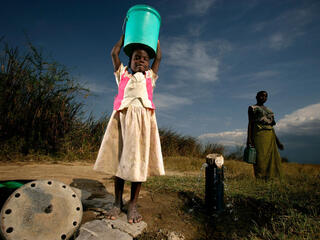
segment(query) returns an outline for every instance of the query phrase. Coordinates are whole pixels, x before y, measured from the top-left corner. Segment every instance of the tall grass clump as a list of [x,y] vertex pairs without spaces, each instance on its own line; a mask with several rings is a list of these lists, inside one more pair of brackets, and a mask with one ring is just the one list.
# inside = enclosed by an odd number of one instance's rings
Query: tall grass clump
[[66,67],[53,61],[46,59],[41,51],[37,50],[33,45],[29,43],[26,53],[21,53],[18,47],[13,48],[8,46],[8,44],[3,44],[3,48],[0,54],[0,63],[1,67],[0,78],[0,149],[2,153],[20,152],[26,154],[31,152],[54,153],[60,151],[62,141],[67,134],[72,131],[78,121],[81,114],[82,103],[76,102],[76,97],[82,94],[86,93],[86,89],[79,85],[70,75]]
[[63,144],[60,152],[60,156],[61,160],[65,161],[84,160],[95,160],[99,148],[106,128],[110,117],[106,114],[96,121],[91,114],[86,120],[82,121],[77,121],[71,131],[67,134],[63,140]]
[[179,156],[200,157],[204,157],[210,153],[218,153],[223,154],[225,149],[223,145],[213,143],[209,143],[203,144],[196,138],[191,136],[185,136],[178,133],[173,130],[166,128],[160,128],[159,131],[162,149],[164,156]]
[[159,131],[162,149],[164,156],[193,156],[197,155],[200,151],[200,146],[197,141],[196,138],[188,136],[183,136],[170,129],[162,128],[160,128]]

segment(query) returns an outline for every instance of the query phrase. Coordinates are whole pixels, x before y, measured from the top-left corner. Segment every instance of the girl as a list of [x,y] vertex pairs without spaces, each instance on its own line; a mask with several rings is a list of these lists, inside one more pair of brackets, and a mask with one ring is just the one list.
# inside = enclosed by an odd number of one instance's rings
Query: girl
[[120,61],[119,54],[124,42],[123,34],[120,39],[113,48],[111,53],[115,76],[118,87],[118,94],[114,101],[114,110],[111,116],[99,150],[98,156],[94,166],[94,170],[103,172],[114,175],[115,202],[112,208],[107,212],[106,217],[110,219],[116,219],[122,210],[123,204],[122,198],[125,180],[131,181],[131,194],[130,201],[128,205],[127,218],[129,223],[136,223],[141,221],[142,217],[137,210],[137,202],[142,182],[146,181],[148,175],[165,175],[159,135],[154,109],[155,111],[155,107],[152,98],[158,71],[161,59],[160,43],[158,42],[156,55],[150,70],[149,64],[150,58],[147,51],[142,45],[138,45],[134,48],[131,56],[129,56],[129,66],[131,73]]
[[248,129],[247,142],[247,146],[251,145],[251,146],[255,147],[257,154],[257,160],[254,166],[254,172],[256,177],[266,179],[277,177],[281,177],[282,174],[281,169],[281,158],[279,153],[277,147],[281,150],[283,150],[283,146],[277,137],[273,128],[275,124],[274,115],[271,110],[264,106],[264,103],[267,101],[268,95],[266,91],[261,91],[257,93],[256,98],[257,102],[256,105],[249,106],[248,113],[249,120]]

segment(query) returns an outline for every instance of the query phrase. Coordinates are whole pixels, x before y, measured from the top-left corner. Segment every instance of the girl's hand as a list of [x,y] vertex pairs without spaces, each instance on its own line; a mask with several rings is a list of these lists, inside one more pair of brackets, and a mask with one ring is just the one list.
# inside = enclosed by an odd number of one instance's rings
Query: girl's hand
[[151,67],[152,71],[156,74],[158,73],[159,66],[161,61],[162,53],[161,55],[160,43],[159,39],[157,45],[157,50],[155,58]]

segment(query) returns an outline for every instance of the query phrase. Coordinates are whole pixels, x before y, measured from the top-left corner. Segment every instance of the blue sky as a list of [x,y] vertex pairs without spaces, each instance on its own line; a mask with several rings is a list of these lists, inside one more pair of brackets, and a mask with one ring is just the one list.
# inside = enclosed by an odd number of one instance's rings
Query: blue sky
[[[208,141],[221,143],[227,146],[243,145],[245,143],[247,123],[247,110],[249,105],[255,104],[256,91],[265,90],[269,93],[269,99],[266,105],[274,111],[277,123],[276,131],[286,150],[280,153],[293,162],[320,164],[320,49],[320,2],[316,0],[297,1],[293,0],[185,0],[131,1],[47,1],[13,1],[1,1],[0,33],[11,46],[25,46],[26,40],[24,32],[28,34],[31,42],[50,56],[70,69],[75,79],[91,89],[93,95],[83,100],[86,105],[86,112],[91,112],[98,118],[104,113],[111,113],[113,100],[117,91],[113,73],[110,51],[122,33],[122,24],[128,9],[135,4],[147,4],[157,9],[162,18],[160,33],[160,39],[163,56],[154,97],[157,110],[157,120],[160,127],[170,128],[181,134],[197,137],[204,142]],[[127,57],[122,53],[121,59],[126,65]]]

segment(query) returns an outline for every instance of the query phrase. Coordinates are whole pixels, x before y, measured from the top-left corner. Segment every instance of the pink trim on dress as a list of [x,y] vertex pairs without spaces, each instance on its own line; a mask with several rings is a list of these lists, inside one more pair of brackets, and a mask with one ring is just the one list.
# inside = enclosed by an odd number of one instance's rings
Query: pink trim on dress
[[153,102],[153,93],[152,80],[149,76],[149,73],[146,78],[146,86],[148,95],[148,99],[149,99],[152,105],[152,108],[155,109],[155,106]]
[[118,110],[120,108],[122,100],[123,100],[124,96],[124,94],[125,88],[127,84],[130,79],[127,75],[126,77],[125,71],[121,76],[120,82],[118,88],[118,93],[116,97],[115,96],[114,105],[114,110]]

